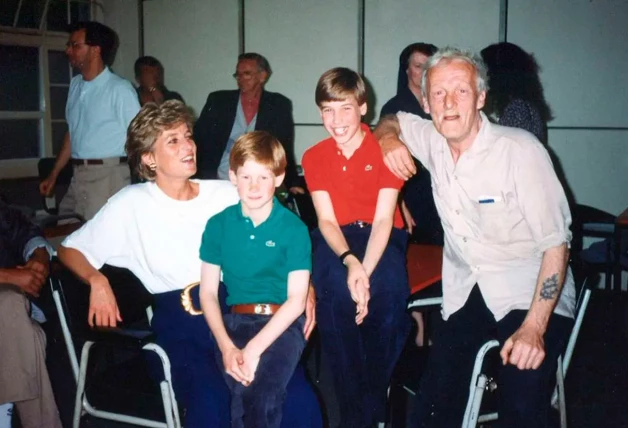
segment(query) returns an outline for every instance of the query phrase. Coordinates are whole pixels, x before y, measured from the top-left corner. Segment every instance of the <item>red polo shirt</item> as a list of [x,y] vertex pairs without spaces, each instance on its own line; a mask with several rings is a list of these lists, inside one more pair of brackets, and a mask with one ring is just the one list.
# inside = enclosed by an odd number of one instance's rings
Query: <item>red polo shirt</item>
[[[374,218],[379,191],[384,188],[401,189],[403,181],[395,177],[384,164],[380,147],[367,125],[361,124],[362,128],[365,132],[365,136],[360,146],[348,160],[337,146],[333,138],[329,138],[320,142],[306,151],[303,156],[302,163],[309,192],[320,191],[326,191],[330,196],[336,218],[340,226],[360,220],[371,224]],[[397,205],[394,215],[394,227],[403,228],[403,222],[401,214]]]

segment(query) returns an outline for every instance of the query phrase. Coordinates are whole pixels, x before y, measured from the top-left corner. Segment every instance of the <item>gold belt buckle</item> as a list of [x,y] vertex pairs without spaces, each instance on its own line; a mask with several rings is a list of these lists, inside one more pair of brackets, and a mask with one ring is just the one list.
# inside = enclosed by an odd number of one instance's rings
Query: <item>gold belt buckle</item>
[[190,284],[183,289],[180,295],[181,303],[185,311],[191,315],[195,316],[203,314],[202,310],[196,309],[193,302],[190,294],[192,289],[200,285],[200,282],[197,282]]

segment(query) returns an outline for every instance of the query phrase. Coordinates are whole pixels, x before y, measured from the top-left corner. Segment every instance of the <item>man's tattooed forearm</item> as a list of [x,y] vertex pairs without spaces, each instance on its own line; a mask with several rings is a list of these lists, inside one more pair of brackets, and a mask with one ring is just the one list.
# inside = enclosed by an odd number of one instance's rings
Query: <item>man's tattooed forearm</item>
[[540,292],[540,300],[552,300],[557,296],[559,287],[558,284],[558,274],[556,273],[545,279],[542,285]]

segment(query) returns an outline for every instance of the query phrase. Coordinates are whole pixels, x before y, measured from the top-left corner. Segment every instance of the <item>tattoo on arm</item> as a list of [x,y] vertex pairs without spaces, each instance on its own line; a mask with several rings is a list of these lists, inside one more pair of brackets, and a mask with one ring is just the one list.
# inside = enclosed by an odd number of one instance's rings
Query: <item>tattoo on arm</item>
[[556,273],[545,279],[542,285],[540,292],[540,300],[552,300],[557,296],[558,292],[558,274]]

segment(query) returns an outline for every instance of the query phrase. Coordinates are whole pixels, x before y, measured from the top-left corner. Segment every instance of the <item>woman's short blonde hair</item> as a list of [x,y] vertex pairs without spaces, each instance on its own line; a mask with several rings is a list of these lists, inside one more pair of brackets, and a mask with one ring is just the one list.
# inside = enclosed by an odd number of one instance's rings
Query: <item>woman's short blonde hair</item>
[[243,166],[245,162],[251,160],[260,164],[272,171],[276,177],[285,173],[287,163],[285,150],[279,141],[269,133],[265,131],[254,131],[246,133],[237,139],[231,151],[229,162],[231,171],[237,172],[238,167]]
[[193,128],[193,117],[189,108],[182,102],[178,100],[169,100],[160,105],[153,103],[148,103],[144,105],[136,116],[131,122],[127,131],[127,138],[125,148],[131,168],[139,177],[145,180],[153,181],[156,175],[155,172],[142,162],[142,156],[148,153],[152,152],[154,145],[160,135],[165,131],[176,127],[182,124],[186,124],[191,132]]

